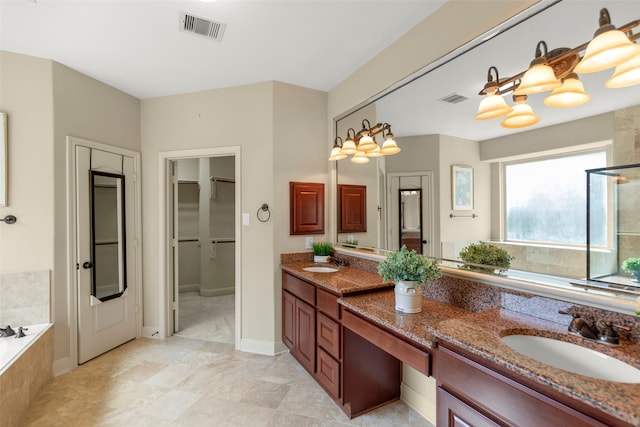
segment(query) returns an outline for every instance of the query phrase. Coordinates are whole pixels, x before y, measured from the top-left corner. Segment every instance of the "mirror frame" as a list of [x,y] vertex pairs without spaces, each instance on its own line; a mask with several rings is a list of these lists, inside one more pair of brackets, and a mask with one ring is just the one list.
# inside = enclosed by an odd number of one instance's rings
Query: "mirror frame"
[[[636,310],[634,301],[611,292],[607,295],[597,293],[584,289],[566,287],[570,282],[568,278],[560,278],[549,276],[540,281],[516,279],[498,275],[482,273],[441,265],[441,269],[448,276],[501,287],[508,289],[600,308],[625,314],[635,314]],[[535,4],[516,14],[510,18],[423,67],[419,70],[333,118],[334,135],[331,143],[335,140],[340,120],[344,119],[418,79],[443,66],[453,60],[534,16],[561,2],[563,0],[553,0]],[[334,208],[331,214],[334,225],[331,238],[334,239],[334,250],[338,253],[378,261],[383,261],[390,250],[370,247],[347,247],[338,242],[337,217],[339,213],[337,209],[338,161],[330,167],[332,185],[331,189],[335,194]],[[443,260],[459,263],[455,260]]]
[[[125,194],[125,175],[119,174],[90,170],[90,184],[91,230],[91,257],[93,265],[91,291],[93,297],[103,302],[113,299],[121,297],[127,289],[126,246],[126,212],[125,205],[126,201]],[[122,248],[118,252],[117,258],[119,267],[118,276],[119,291],[105,296],[98,296],[97,287],[97,273],[98,267],[97,263],[96,250],[97,243],[96,240],[95,187],[95,176],[114,178],[120,180],[118,187],[120,190],[117,195],[120,202],[120,216],[121,220],[118,223],[118,245]]]
[[0,112],[0,207],[8,207],[8,116],[6,112]]

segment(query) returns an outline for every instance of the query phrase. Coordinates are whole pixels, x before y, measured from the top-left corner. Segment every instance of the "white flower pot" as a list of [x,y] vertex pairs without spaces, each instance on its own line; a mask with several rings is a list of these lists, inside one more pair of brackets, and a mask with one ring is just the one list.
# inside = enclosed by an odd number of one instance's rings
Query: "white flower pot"
[[322,256],[314,255],[314,263],[328,263],[329,261],[329,256]]
[[397,281],[394,288],[395,296],[395,310],[405,313],[418,313],[422,311],[422,294],[421,289],[416,282],[410,281]]

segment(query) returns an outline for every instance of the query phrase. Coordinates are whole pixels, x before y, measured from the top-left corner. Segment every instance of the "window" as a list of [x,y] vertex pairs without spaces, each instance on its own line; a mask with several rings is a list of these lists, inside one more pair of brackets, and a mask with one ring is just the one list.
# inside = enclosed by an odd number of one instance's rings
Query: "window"
[[[598,151],[575,153],[560,157],[535,159],[522,162],[506,164],[504,168],[505,186],[506,240],[576,245],[586,245],[586,169],[606,167],[606,151]],[[592,235],[593,244],[604,245],[606,241],[606,216],[603,216],[602,229]],[[604,205],[602,215],[606,215]]]

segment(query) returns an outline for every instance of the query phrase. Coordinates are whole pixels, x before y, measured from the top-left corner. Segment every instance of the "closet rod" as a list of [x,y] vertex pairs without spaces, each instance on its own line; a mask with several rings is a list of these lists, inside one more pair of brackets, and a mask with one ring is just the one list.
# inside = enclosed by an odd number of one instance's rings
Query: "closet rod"
[[211,238],[210,241],[212,243],[221,243],[219,244],[226,243],[235,243],[235,239],[217,239]]
[[216,182],[234,183],[235,185],[235,179],[211,176],[210,179],[211,181]]
[[178,241],[179,243],[188,242],[199,242],[199,239],[195,238],[191,238],[193,239],[179,239]]

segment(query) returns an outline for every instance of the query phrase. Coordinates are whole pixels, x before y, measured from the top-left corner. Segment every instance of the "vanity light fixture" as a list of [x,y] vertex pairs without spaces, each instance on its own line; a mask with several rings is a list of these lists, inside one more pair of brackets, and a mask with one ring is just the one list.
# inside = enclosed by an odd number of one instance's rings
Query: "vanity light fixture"
[[[528,95],[543,92],[554,89],[561,86],[561,83],[556,76],[553,69],[548,65],[547,56],[547,44],[543,41],[539,41],[536,47],[535,58],[531,63],[529,68],[523,76],[520,85],[514,90],[514,95]],[[545,48],[543,54],[541,47]]]
[[[371,127],[369,120],[365,119],[362,122],[362,129],[357,134],[353,128],[349,128],[344,143],[340,137],[336,137],[330,154],[329,161],[335,161],[345,159],[348,155],[352,155],[351,162],[363,164],[368,162],[370,158],[396,154],[401,151],[394,139],[391,130],[391,125],[387,123],[378,123]],[[385,139],[381,147],[375,139],[375,136],[381,133]]]
[[636,46],[624,32],[616,29],[611,23],[610,15],[607,9],[603,8],[600,12],[599,23],[600,26],[594,35],[594,37],[588,44],[584,56],[575,68],[575,72],[580,73],[589,73],[596,72],[612,68],[638,55]]
[[[493,66],[489,68],[487,75],[487,81],[482,92],[487,95],[481,102],[477,113],[475,117],[476,120],[485,120],[500,117],[511,112],[513,107],[508,106],[505,100],[499,93],[499,75],[496,67]],[[493,79],[492,70],[495,72],[495,80]]]
[[513,99],[516,103],[513,108],[513,109],[501,123],[502,126],[506,128],[520,128],[530,126],[538,122],[540,119],[533,111],[531,106],[526,103],[527,95],[517,95],[513,94]]
[[545,105],[556,108],[562,108],[578,106],[587,103],[590,99],[590,95],[586,94],[582,83],[578,78],[577,74],[571,73],[566,77],[564,78],[561,86],[553,90],[544,100]]
[[[609,88],[617,88],[640,84],[640,45],[635,43],[640,37],[640,31],[634,34],[632,30],[640,26],[640,18],[632,21],[616,29],[611,23],[609,11],[604,7],[600,12],[599,27],[592,40],[573,48],[559,48],[549,51],[545,42],[540,40],[536,47],[536,55],[528,69],[505,79],[499,80],[496,67],[490,66],[486,84],[479,94],[484,96],[474,119],[481,120],[500,117],[508,113],[507,118],[501,123],[503,127],[514,128],[527,126],[537,123],[539,119],[521,99],[510,113],[502,95],[513,92],[515,101],[517,96],[539,93],[554,90],[544,101],[547,106],[558,108],[578,106],[588,102],[590,97],[586,92],[576,73],[589,73],[616,67],[613,76],[604,85]],[[495,69],[495,81],[491,73]],[[584,58],[579,57],[584,50]]]

